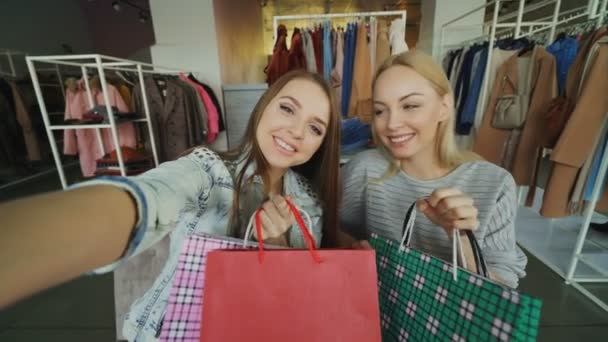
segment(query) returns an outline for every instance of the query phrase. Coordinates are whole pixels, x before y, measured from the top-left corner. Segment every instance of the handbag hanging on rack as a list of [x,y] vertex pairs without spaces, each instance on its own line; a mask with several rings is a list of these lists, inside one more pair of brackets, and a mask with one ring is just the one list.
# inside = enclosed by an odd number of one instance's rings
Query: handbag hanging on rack
[[456,266],[456,247],[459,241],[458,232],[454,231],[454,265],[408,247],[412,234],[416,212],[414,203],[405,217],[403,238],[401,242],[383,238],[373,233],[370,242],[376,253],[379,279],[378,283],[380,294],[380,308],[382,320],[382,333],[384,341],[536,341],[540,318],[541,301],[487,279],[488,272],[479,246],[472,232],[467,231],[479,275]]
[[524,125],[526,119],[527,109],[527,96],[521,93],[519,89],[509,77],[505,75],[502,81],[502,92],[504,93],[506,86],[510,85],[515,93],[508,95],[504,95],[498,98],[496,103],[495,110],[492,120],[492,126],[495,128],[508,130],[520,128]]

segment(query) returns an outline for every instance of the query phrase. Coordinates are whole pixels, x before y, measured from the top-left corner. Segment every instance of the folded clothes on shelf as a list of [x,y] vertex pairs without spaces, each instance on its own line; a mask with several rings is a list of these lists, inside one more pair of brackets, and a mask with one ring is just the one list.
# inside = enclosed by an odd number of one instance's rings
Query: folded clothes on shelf
[[[145,172],[154,166],[151,156],[145,154],[145,152],[128,147],[121,147],[124,168],[127,175],[133,175]],[[95,175],[120,175],[120,168],[116,149],[103,157],[96,162],[96,168]]]

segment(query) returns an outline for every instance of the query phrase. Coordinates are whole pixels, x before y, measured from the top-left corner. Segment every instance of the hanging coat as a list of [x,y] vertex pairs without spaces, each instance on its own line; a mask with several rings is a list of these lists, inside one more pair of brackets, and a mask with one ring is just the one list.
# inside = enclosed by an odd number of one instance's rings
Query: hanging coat
[[[608,87],[608,44],[601,44],[594,52],[588,55],[590,70],[587,74],[587,78],[583,80],[580,95],[577,99],[575,107],[553,151],[551,158],[554,164],[544,196],[541,214],[548,217],[559,217],[568,215],[569,195],[576,181],[577,176],[586,159],[591,155],[593,144],[601,130],[603,121],[608,110],[608,96],[604,95]],[[569,94],[575,94],[576,86],[571,84],[572,79],[569,73],[567,89],[572,89]],[[598,209],[606,208],[599,202]],[[605,203],[606,194],[605,192],[603,202]],[[578,71],[583,69],[577,66]]]
[[291,70],[302,69],[306,69],[306,57],[304,51],[303,38],[301,33],[299,29],[295,27],[292,37],[291,44],[289,52],[289,58],[288,69]]
[[279,25],[277,32],[277,39],[273,50],[273,54],[270,62],[264,71],[267,75],[266,82],[270,85],[284,74],[289,70],[289,52],[286,45],[287,31],[285,25]]
[[[86,177],[90,177],[94,176],[96,165],[96,160],[102,158],[104,154],[115,150],[115,147],[110,129],[100,129],[104,150],[102,152],[97,139],[97,133],[95,129],[80,129],[76,130],[64,130],[64,154],[69,155],[79,155],[82,174]],[[82,119],[84,114],[91,108],[97,105],[105,105],[103,93],[100,89],[91,88],[94,104],[89,104],[87,94],[84,88],[83,81],[79,81],[75,88],[70,88],[66,89],[66,98],[65,119]],[[117,126],[118,141],[120,146],[135,148],[136,144],[135,129],[133,123],[124,123]],[[110,105],[118,108],[119,112],[129,112],[130,110],[117,89],[112,84],[107,85]]]
[[391,54],[396,55],[405,52],[409,50],[405,40],[405,22],[400,18],[392,21],[390,29],[390,38],[389,36],[391,47]]
[[351,117],[355,116],[366,123],[371,122],[372,116],[372,93],[371,64],[367,40],[367,34],[365,25],[360,24],[358,28],[356,43],[351,95],[349,108],[349,113]]
[[311,34],[308,30],[303,30],[302,36],[303,40],[303,44],[306,61],[306,67],[307,71],[315,73],[317,72],[315,56],[314,51],[314,45]]
[[312,34],[316,66],[317,71],[319,74],[323,74],[323,31],[321,27],[317,26]]
[[342,95],[342,89],[344,57],[344,33],[341,29],[336,32],[336,60],[334,68],[331,75],[331,84],[336,94],[337,103],[340,104]]
[[374,72],[378,70],[378,69],[390,55],[390,46],[388,29],[386,21],[382,20],[377,20],[377,35],[376,48],[375,67]]

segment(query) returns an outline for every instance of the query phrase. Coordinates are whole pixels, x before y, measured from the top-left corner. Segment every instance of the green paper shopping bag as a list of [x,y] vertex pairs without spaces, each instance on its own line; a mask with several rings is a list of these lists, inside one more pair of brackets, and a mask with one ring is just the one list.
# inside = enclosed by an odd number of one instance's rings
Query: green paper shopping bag
[[[414,226],[415,212],[415,203],[408,211],[404,226],[403,238],[401,242],[381,237],[373,233],[369,242],[376,251],[382,333],[383,341],[536,341],[540,317],[541,301],[487,279],[487,270],[481,251],[473,234],[468,232],[467,237],[471,243],[479,275],[444,261],[408,247]],[[456,253],[459,233],[454,232],[454,260],[457,260]]]

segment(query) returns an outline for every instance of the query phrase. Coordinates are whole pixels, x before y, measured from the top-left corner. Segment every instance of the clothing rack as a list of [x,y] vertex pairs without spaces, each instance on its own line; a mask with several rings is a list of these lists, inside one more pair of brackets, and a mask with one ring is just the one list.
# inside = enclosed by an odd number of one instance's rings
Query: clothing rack
[[[472,14],[494,5],[492,21],[484,23],[484,32],[481,36],[459,43],[462,45],[481,40],[488,39],[488,61],[492,60],[493,44],[502,34],[497,34],[497,28],[505,28],[507,32],[514,30],[512,36],[516,39],[533,35],[543,31],[549,30],[549,41],[553,41],[558,27],[578,19],[587,17],[587,22],[592,22],[596,28],[601,26],[602,22],[608,11],[608,0],[589,0],[588,5],[567,11],[561,12],[561,0],[548,0],[526,7],[524,1],[520,0],[517,12],[509,14],[501,18],[499,14],[501,0],[493,0],[445,23],[441,30],[439,55],[434,57],[438,60],[442,60],[443,54],[445,32],[447,28],[454,28],[453,24]],[[570,284],[604,310],[608,312],[608,304],[581,284],[586,283],[608,283],[608,246],[597,246],[603,251],[599,253],[583,253],[583,248],[587,240],[590,224],[607,175],[608,161],[608,149],[605,149],[601,160],[600,169],[593,188],[591,199],[582,216],[582,221],[573,247],[570,255],[569,262],[564,263],[566,258],[560,249],[561,255],[550,250],[548,246],[540,247],[534,246],[525,238],[519,241],[527,241],[525,248],[564,279],[566,284]],[[550,5],[554,6],[553,15],[535,20],[526,22],[522,20],[523,14]],[[485,77],[481,95],[481,105],[477,109],[479,116],[479,111],[485,110],[490,85]],[[578,267],[584,263],[588,269],[577,272]],[[485,73],[488,74],[491,63],[487,63]],[[516,18],[516,22],[502,22],[508,19]],[[555,219],[547,219],[551,226],[555,223]],[[543,155],[551,154],[551,150],[545,149]],[[538,213],[530,217],[538,221]],[[528,215],[520,210],[519,216]],[[523,192],[521,188],[518,198],[522,197]],[[527,232],[523,230],[520,235]]]
[[0,49],[0,55],[6,58],[9,69],[8,71],[7,71],[0,69],[0,76],[6,76],[10,77],[15,78],[17,77],[17,73],[15,67],[14,56],[19,55],[26,55],[26,53],[20,51],[7,49]]
[[[0,77],[6,77],[14,80],[26,76],[19,73],[18,66],[22,64],[25,65],[25,62],[28,52],[4,48],[0,49],[0,56],[3,56],[7,60],[6,65],[8,65],[8,70],[0,70]],[[49,87],[59,88],[61,91],[63,96],[65,96],[63,84],[63,75],[58,65],[50,68],[38,68],[36,72],[47,72],[54,73],[57,77],[57,83],[45,83],[41,84],[41,87]],[[34,174],[30,174],[16,180],[6,183],[0,185],[0,190],[14,186],[46,175],[54,171],[54,169],[50,168],[48,170],[44,170]],[[63,115],[63,112],[51,112],[50,115]],[[76,165],[75,163],[69,163],[65,166],[71,166]]]
[[302,20],[325,20],[339,18],[362,17],[360,18],[371,17],[394,16],[400,16],[406,24],[407,10],[396,10],[394,11],[384,11],[366,12],[344,13],[315,14],[303,15],[295,15],[273,16],[273,40],[276,41],[277,37],[277,32],[279,21]]
[[[126,122],[139,122],[147,124],[155,166],[159,164],[154,135],[152,129],[148,99],[143,80],[143,74],[178,74],[182,72],[186,73],[191,72],[174,68],[166,67],[97,54],[84,54],[82,55],[32,56],[26,56],[27,65],[33,83],[35,92],[40,108],[61,183],[64,189],[68,187],[59,152],[53,133],[57,130],[92,129],[97,130],[97,140],[101,150],[105,154],[101,133],[100,129],[107,128],[111,130],[111,136],[117,153],[117,157],[121,175],[126,176],[124,161],[118,140],[117,125],[109,99],[107,82],[105,78],[105,70],[113,70],[137,73],[139,81],[141,87],[145,118],[131,120]],[[100,81],[104,100],[108,116],[109,124],[61,125],[52,125],[50,121],[37,73],[41,69],[37,69],[35,63],[49,64],[57,68],[61,65],[80,68],[84,80],[89,106],[93,108],[94,104],[92,92],[87,76],[90,69],[97,71]]]

